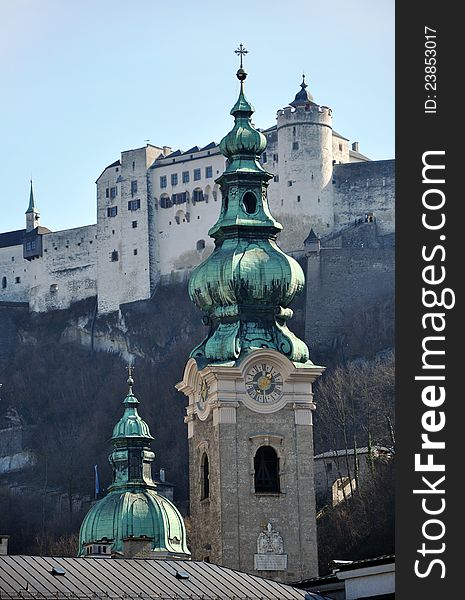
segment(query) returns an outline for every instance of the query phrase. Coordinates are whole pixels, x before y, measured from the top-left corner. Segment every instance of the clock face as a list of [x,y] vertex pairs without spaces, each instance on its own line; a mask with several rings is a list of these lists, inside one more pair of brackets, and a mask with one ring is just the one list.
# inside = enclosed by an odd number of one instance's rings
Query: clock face
[[282,396],[282,390],[283,382],[282,375],[272,366],[264,364],[257,364],[250,368],[245,377],[246,390],[250,397],[257,402],[270,404],[279,401]]
[[198,409],[202,411],[205,409],[207,397],[208,397],[208,385],[205,380],[201,379],[199,383],[199,385],[197,397],[197,405]]

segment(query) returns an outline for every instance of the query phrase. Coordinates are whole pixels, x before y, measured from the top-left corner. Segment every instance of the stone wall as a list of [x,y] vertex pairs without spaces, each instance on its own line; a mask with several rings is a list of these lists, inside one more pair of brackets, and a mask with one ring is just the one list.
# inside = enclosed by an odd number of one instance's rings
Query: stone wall
[[366,213],[373,213],[381,235],[389,234],[395,230],[395,160],[384,160],[334,165],[333,178],[335,229],[338,230],[360,218],[364,218]]
[[[346,337],[354,338],[356,331],[365,315],[375,312],[384,320],[384,324],[378,322],[377,329],[384,327],[393,329],[393,312],[395,252],[394,247],[384,247],[372,248],[348,246],[340,248],[322,248],[319,253],[310,253],[307,258],[306,283],[306,340],[310,347],[311,355],[320,355],[332,352],[345,352]],[[393,332],[386,337],[393,339]]]

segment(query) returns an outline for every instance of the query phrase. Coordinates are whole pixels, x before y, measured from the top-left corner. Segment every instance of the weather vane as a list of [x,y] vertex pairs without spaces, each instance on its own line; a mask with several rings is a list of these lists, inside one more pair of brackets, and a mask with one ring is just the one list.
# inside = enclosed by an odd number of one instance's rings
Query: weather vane
[[249,52],[245,49],[245,48],[241,42],[237,50],[233,51],[239,56],[240,56],[240,67],[242,70],[243,66],[243,56]]

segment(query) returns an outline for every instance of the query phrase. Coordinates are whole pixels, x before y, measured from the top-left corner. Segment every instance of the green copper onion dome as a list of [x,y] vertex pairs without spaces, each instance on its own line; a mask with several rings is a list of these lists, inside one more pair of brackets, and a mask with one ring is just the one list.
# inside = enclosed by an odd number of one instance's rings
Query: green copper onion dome
[[175,506],[167,499],[157,493],[155,484],[152,479],[151,470],[154,454],[149,447],[152,439],[148,426],[138,414],[136,406],[138,402],[132,392],[133,380],[131,374],[128,380],[129,392],[123,402],[125,406],[124,414],[114,428],[112,438],[114,449],[109,459],[113,469],[113,481],[108,490],[108,494],[92,506],[83,521],[80,529],[79,556],[86,555],[86,546],[106,539],[111,542],[111,553],[123,554],[125,539],[136,538],[144,538],[150,540],[154,558],[190,558],[190,553],[187,547],[185,526],[181,515]]
[[246,52],[242,45],[237,52],[241,57],[241,66],[236,74],[241,83],[239,97],[231,112],[235,119],[234,128],[221,140],[220,149],[228,160],[226,170],[216,181],[221,188],[222,206],[218,221],[208,232],[215,241],[215,248],[212,254],[194,270],[189,283],[190,299],[204,312],[204,321],[210,328],[208,337],[190,353],[200,365],[218,362],[239,361],[250,352],[258,348],[274,349],[284,354],[292,361],[305,363],[309,360],[308,347],[287,328],[286,322],[293,315],[289,305],[304,286],[304,276],[300,265],[277,246],[276,237],[282,227],[270,213],[267,196],[268,181],[274,176],[262,167],[258,158],[266,147],[266,137],[252,126],[250,118],[254,110],[244,95],[244,82],[246,75],[242,65],[242,56]]

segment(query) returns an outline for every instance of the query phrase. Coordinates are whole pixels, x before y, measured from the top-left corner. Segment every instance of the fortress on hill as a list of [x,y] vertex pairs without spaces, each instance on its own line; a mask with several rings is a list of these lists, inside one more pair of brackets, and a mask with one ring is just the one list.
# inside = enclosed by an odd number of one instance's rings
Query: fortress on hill
[[[31,183],[31,189],[25,229],[0,233],[0,303],[27,303],[31,311],[42,312],[68,308],[73,302],[96,296],[100,314],[117,311],[122,304],[150,298],[158,285],[184,277],[207,257],[213,248],[208,232],[218,218],[221,206],[217,179],[225,169],[227,161],[213,141],[203,148],[195,146],[185,151],[151,145],[122,152],[120,159],[107,166],[97,179],[97,224],[54,232],[42,226]],[[277,242],[287,252],[307,259],[307,300],[329,285],[340,285],[340,276],[349,274],[362,299],[367,292],[366,278],[374,280],[375,293],[392,291],[393,277],[394,191],[394,160],[372,161],[360,153],[358,141],[351,143],[332,128],[332,109],[316,102],[309,91],[304,78],[295,99],[277,113],[277,124],[260,131],[266,136],[267,146],[260,159],[264,169],[273,175],[267,190],[271,213],[285,227]]]

